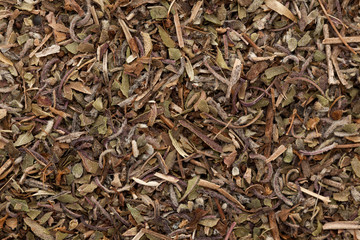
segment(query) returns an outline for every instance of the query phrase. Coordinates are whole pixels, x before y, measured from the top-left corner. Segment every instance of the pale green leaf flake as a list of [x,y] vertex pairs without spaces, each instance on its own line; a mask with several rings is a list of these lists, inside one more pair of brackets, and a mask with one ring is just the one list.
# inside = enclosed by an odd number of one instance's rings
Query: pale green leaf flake
[[190,81],[194,81],[195,77],[194,70],[192,65],[189,59],[186,56],[185,69],[187,74],[190,80]]
[[73,54],[77,54],[78,50],[78,43],[74,42],[66,45],[65,46],[66,50],[67,50],[71,53]]
[[98,111],[102,111],[104,106],[103,107],[102,97],[98,97],[92,104],[94,108]]
[[297,48],[298,44],[298,42],[296,38],[292,37],[288,40],[287,39],[288,48],[291,52],[295,50]]
[[159,33],[164,45],[169,48],[175,48],[176,44],[171,38],[169,34],[160,26],[158,26],[158,29]]
[[184,200],[195,188],[198,184],[200,180],[200,176],[198,175],[188,181],[187,188],[184,194],[180,200],[179,200],[180,202]]
[[122,75],[122,79],[120,87],[120,89],[123,95],[127,98],[129,97],[129,78],[127,74],[123,73]]
[[178,143],[176,139],[172,136],[171,130],[169,130],[169,136],[171,140],[173,145],[178,153],[183,157],[187,157],[189,156],[182,148],[180,144],[181,143]]
[[167,9],[165,7],[161,6],[156,6],[150,9],[150,15],[152,18],[153,19],[162,19],[167,17]]
[[97,187],[97,185],[93,182],[89,183],[91,184],[84,184],[77,188],[77,190],[80,194],[84,196],[85,195],[89,193],[92,193]]
[[300,47],[303,47],[309,44],[312,39],[312,37],[311,37],[309,32],[308,32],[299,40],[297,45]]
[[34,234],[40,238],[44,240],[54,240],[54,238],[46,228],[45,228],[35,221],[28,217],[26,217],[23,219],[25,223],[29,226]]
[[215,15],[211,14],[207,14],[205,13],[204,15],[204,19],[208,21],[217,25],[221,25],[221,22]]
[[132,216],[138,224],[141,224],[144,220],[144,219],[140,212],[135,208],[134,208],[129,204],[127,204],[127,208],[128,208]]
[[265,71],[265,75],[267,79],[271,79],[276,76],[277,76],[286,72],[286,69],[282,66],[278,66],[270,68],[266,70]]
[[10,202],[12,206],[16,211],[20,211],[29,212],[29,208],[26,201],[25,200],[17,199],[11,199]]
[[224,69],[229,70],[229,68],[226,63],[223,57],[221,50],[218,47],[217,50],[216,62],[220,67]]
[[79,163],[75,164],[72,168],[72,174],[73,174],[75,178],[80,178],[82,176],[83,172],[83,167],[81,163]]
[[22,134],[19,136],[14,144],[14,147],[17,147],[25,145],[31,142],[34,138],[34,137],[31,132],[27,132],[23,134]]
[[180,50],[176,48],[170,48],[168,49],[169,53],[169,58],[171,59],[178,60],[180,59],[182,55]]
[[199,221],[199,224],[204,226],[207,227],[212,227],[216,226],[220,219],[218,218],[211,218],[207,219],[203,219]]
[[360,178],[360,161],[358,157],[354,157],[351,161],[351,166],[353,170],[353,171],[358,178]]

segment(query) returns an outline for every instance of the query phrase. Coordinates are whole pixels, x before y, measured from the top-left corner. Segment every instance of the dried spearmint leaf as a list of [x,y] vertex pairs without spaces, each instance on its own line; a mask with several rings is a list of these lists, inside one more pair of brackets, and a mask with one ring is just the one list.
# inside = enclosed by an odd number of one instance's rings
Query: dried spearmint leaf
[[24,221],[31,229],[34,234],[40,238],[44,240],[53,240],[54,238],[47,229],[43,227],[35,221],[25,216]]
[[[2,219],[0,238],[6,238],[18,230],[29,239],[61,239],[74,238],[107,239],[117,236],[132,239],[164,239],[192,237],[196,239],[257,238],[271,239],[326,238],[330,232],[337,234],[339,239],[347,239],[353,232],[342,226],[359,218],[356,203],[359,198],[356,183],[359,176],[359,104],[358,57],[352,50],[358,40],[356,26],[347,17],[360,9],[353,0],[345,4],[329,4],[324,2],[263,0],[255,1],[245,0],[216,2],[147,0],[119,1],[39,1],[8,1],[2,1],[0,25],[1,38],[0,69],[0,164],[1,194],[5,201],[0,208]],[[339,34],[330,27],[346,26]]]

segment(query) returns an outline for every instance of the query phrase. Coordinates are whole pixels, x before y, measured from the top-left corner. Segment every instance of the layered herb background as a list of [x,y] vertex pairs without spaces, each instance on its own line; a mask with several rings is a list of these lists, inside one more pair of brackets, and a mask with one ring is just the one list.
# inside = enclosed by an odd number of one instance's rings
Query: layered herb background
[[359,1],[319,0],[313,1],[239,0],[235,1],[155,0],[48,0],[1,0],[0,8],[0,238],[8,239],[226,239],[359,239],[360,163],[360,145],[359,50],[360,34]]

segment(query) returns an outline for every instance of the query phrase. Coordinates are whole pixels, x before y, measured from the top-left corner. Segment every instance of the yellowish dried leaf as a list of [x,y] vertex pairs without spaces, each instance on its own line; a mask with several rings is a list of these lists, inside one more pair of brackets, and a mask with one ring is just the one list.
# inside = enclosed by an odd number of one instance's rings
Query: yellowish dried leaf
[[147,55],[151,53],[153,47],[150,35],[149,34],[145,32],[141,32],[141,36],[142,36],[144,42],[144,46],[145,56],[149,56]]
[[186,57],[185,69],[188,76],[190,80],[190,81],[194,81],[195,77],[194,70],[192,65],[189,59]]
[[226,63],[221,52],[219,48],[217,48],[217,51],[216,62],[220,67],[224,69],[229,70],[229,68]]
[[13,66],[13,63],[10,61],[12,60],[10,60],[6,57],[0,52],[0,61],[6,64]]
[[360,136],[349,136],[344,138],[346,138],[346,139],[353,142],[358,143],[360,142]]
[[277,12],[278,14],[283,15],[290,19],[296,23],[297,21],[296,17],[294,16],[290,10],[278,1],[276,0],[265,0],[265,5],[271,9]]
[[179,154],[183,157],[187,157],[189,156],[182,148],[179,142],[172,136],[171,131],[170,129],[169,134],[169,136],[173,145]]
[[4,118],[7,114],[7,110],[5,109],[0,109],[0,120]]

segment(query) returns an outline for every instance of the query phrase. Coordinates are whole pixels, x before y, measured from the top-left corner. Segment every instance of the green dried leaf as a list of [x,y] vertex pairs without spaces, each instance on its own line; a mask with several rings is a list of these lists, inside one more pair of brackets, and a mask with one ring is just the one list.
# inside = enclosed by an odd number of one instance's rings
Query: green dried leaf
[[68,233],[64,233],[59,231],[57,231],[55,235],[56,239],[57,240],[62,240],[68,237],[69,234]]
[[300,47],[306,46],[312,39],[310,35],[310,32],[306,32],[306,34],[299,40],[297,45]]
[[316,95],[318,99],[322,106],[327,107],[328,107],[330,103],[328,99],[327,99],[323,96],[319,94]]
[[316,237],[317,236],[320,234],[321,234],[322,230],[322,225],[320,221],[318,219],[317,222],[317,226],[316,230],[312,232],[312,235]]
[[204,226],[207,227],[212,227],[216,226],[220,219],[221,218],[212,218],[208,219],[203,219],[199,221],[199,224]]
[[266,70],[265,71],[265,75],[267,79],[272,79],[274,77],[284,73],[288,71],[282,66],[277,66],[275,67],[269,68]]
[[248,7],[247,12],[251,13],[254,12],[263,4],[264,0],[255,0],[253,1],[252,1],[251,5]]
[[298,44],[297,40],[295,39],[297,38],[292,37],[287,41],[288,47],[288,48],[291,52],[295,50]]
[[176,48],[169,48],[168,51],[169,51],[169,55],[170,59],[178,60],[180,59],[182,55],[180,50]]
[[48,221],[49,219],[53,213],[54,212],[48,212],[44,214],[38,221],[40,225],[41,225]]
[[354,157],[351,161],[351,165],[354,172],[357,177],[360,178],[360,159],[359,161],[358,157]]
[[203,112],[209,113],[209,107],[206,100],[200,100],[197,106],[198,109]]
[[17,41],[19,45],[22,45],[23,44],[30,38],[28,34],[27,33],[22,35],[21,35],[17,37]]
[[78,50],[78,43],[75,42],[65,45],[65,47],[69,52],[73,54],[77,54]]
[[181,146],[174,137],[173,137],[171,132],[173,131],[169,130],[169,136],[173,145],[178,153],[183,157],[185,157],[189,156],[182,148]]
[[351,124],[347,124],[343,126],[343,130],[349,133],[355,133],[359,130],[360,126],[360,124],[353,123]]
[[225,21],[227,14],[226,8],[225,8],[224,4],[220,4],[222,5],[218,8],[217,13],[217,17],[222,24]]
[[104,135],[107,133],[107,120],[108,118],[101,115],[100,115],[95,122],[92,127],[90,131],[90,134],[98,133]]
[[57,200],[63,203],[75,203],[79,201],[79,199],[75,197],[74,197],[70,194],[63,194],[65,195],[61,195],[55,199],[57,199]]
[[152,18],[153,19],[162,19],[167,17],[167,9],[165,7],[161,6],[156,6],[150,9],[150,15]]
[[72,168],[72,174],[73,174],[75,178],[80,178],[82,176],[83,172],[83,167],[81,163],[79,163],[75,164]]
[[34,209],[30,209],[30,211],[26,214],[33,220],[41,213],[43,212],[40,210]]
[[256,209],[261,208],[261,203],[259,199],[252,199],[250,203],[247,204],[247,208],[248,207],[251,209]]
[[282,103],[282,107],[284,107],[292,103],[293,101],[294,103],[294,97],[296,93],[295,87],[292,86],[290,89],[290,91],[286,94],[286,98]]
[[317,50],[316,50],[314,54],[314,60],[318,62],[321,62],[326,59],[326,57],[325,53],[321,52],[323,51]]
[[285,27],[288,23],[288,20],[281,20],[279,21],[275,21],[274,23],[274,27],[278,29],[279,28]]
[[184,200],[195,188],[197,186],[199,181],[200,181],[200,176],[198,175],[196,176],[195,177],[188,181],[187,188],[183,196],[179,201],[180,202]]
[[114,91],[120,90],[121,83],[120,85],[119,79],[122,75],[122,73],[121,73],[117,74],[117,75],[114,80],[111,87],[111,90]]
[[128,75],[123,72],[122,75],[122,80],[121,84],[120,89],[123,95],[127,98],[129,97],[128,92],[129,94],[129,79]]
[[240,239],[241,238],[243,238],[249,235],[250,234],[250,230],[248,228],[244,227],[239,227],[235,229],[234,228],[234,233],[236,237]]
[[291,163],[293,159],[294,154],[293,153],[292,145],[290,145],[287,149],[285,153],[285,156],[283,160],[285,163]]
[[84,196],[85,195],[89,193],[92,193],[97,187],[97,185],[93,182],[89,183],[91,184],[84,184],[80,186],[77,190],[80,194]]
[[215,16],[213,14],[209,14],[211,15],[205,13],[204,15],[204,19],[208,21],[217,25],[221,25],[222,24],[220,20]]
[[12,206],[16,211],[20,211],[29,212],[29,208],[26,201],[25,200],[17,199],[12,199],[11,198],[10,203]]
[[163,44],[169,48],[175,48],[176,44],[171,38],[167,32],[160,26],[158,26],[158,30],[161,38],[163,42]]
[[34,141],[34,137],[31,132],[27,132],[23,134],[22,134],[19,136],[14,144],[15,147],[17,147],[30,143],[33,139]]
[[25,223],[29,226],[34,234],[44,240],[54,240],[54,237],[50,235],[50,233],[47,229],[43,227],[35,221],[28,217],[26,217],[23,219]]
[[79,117],[80,121],[81,121],[80,125],[83,126],[87,126],[93,124],[95,121],[92,119],[88,117],[87,117],[83,114],[82,113]]
[[103,106],[102,97],[98,97],[95,101],[95,102],[92,103],[93,107],[98,111],[102,111],[103,110]]
[[360,63],[360,56],[356,54],[357,55],[353,54],[352,53],[351,58],[352,60],[358,63]]
[[144,220],[143,216],[141,214],[137,209],[132,207],[130,204],[126,204],[132,216],[138,224],[141,224]]
[[238,16],[240,20],[244,19],[247,15],[246,9],[244,7],[240,7],[240,5],[238,5]]

